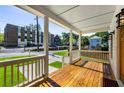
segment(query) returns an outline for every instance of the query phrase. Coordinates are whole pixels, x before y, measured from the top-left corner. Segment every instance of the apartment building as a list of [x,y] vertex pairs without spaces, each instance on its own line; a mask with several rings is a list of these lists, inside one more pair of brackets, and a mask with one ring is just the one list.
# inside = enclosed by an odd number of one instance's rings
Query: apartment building
[[4,34],[5,46],[18,46],[18,31],[17,33],[18,29],[18,26],[10,24],[7,24],[4,30]]
[[[7,24],[4,30],[4,36],[5,42],[5,46],[10,47],[10,46],[15,47],[30,46],[36,46],[37,44],[37,31],[34,30],[29,27],[22,27],[10,24]],[[42,45],[43,43],[43,32],[39,33],[39,44]]]
[[[5,27],[4,31],[5,45],[5,46],[10,47],[16,47],[31,46],[36,46],[37,44],[37,31],[33,29],[32,30],[29,26],[23,27],[18,26],[11,24],[7,24]],[[49,33],[49,38],[48,42],[49,46],[53,46],[54,44],[54,34]],[[44,33],[41,31],[39,34],[39,45],[42,46],[43,44],[43,39]]]

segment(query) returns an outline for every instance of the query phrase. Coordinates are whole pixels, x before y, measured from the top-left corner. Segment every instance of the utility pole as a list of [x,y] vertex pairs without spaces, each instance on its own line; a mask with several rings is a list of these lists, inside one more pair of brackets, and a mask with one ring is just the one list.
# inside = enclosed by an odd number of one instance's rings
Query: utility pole
[[37,29],[37,52],[39,52],[39,27],[38,20],[38,16],[36,16]]

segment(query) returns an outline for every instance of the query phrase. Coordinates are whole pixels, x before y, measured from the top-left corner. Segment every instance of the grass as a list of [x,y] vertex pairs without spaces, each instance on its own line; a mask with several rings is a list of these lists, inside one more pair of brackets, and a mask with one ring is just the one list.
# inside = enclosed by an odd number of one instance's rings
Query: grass
[[62,51],[58,51],[53,53],[54,55],[63,56],[68,56],[68,51],[66,50]]
[[[6,86],[9,87],[11,86],[11,68],[12,67],[8,66],[6,72]],[[18,84],[17,75],[17,69],[16,65],[14,65],[13,70],[14,71],[13,74],[14,72],[13,79],[13,86],[17,85]],[[0,87],[2,87],[4,82],[3,83],[4,79],[4,69],[2,66],[0,69]],[[23,81],[23,76],[24,78],[24,82],[26,79],[22,73],[20,71],[19,73],[19,83],[22,83]]]
[[[6,75],[7,79],[6,77],[6,86],[9,86],[7,87],[11,86],[11,67],[9,66],[7,66],[7,70],[6,73],[7,71]],[[0,58],[0,62],[10,60],[23,58],[27,58],[30,56],[16,56],[12,57]],[[17,65],[14,65],[13,68],[14,73],[13,77],[14,75],[13,80],[13,86],[17,85],[18,84],[17,75]],[[2,67],[0,67],[0,86],[3,86],[4,76],[4,68]],[[20,71],[19,74],[19,83],[22,83],[23,81],[23,77],[25,82],[26,80],[26,79],[22,73]]]
[[49,65],[56,68],[61,68],[62,66],[62,62],[58,61],[56,61],[49,64]]
[[81,56],[81,59],[85,60],[89,60],[91,58],[89,57]]
[[107,63],[109,63],[104,60],[95,58],[93,58],[89,57],[81,56],[81,59],[84,60],[92,61],[97,62]]

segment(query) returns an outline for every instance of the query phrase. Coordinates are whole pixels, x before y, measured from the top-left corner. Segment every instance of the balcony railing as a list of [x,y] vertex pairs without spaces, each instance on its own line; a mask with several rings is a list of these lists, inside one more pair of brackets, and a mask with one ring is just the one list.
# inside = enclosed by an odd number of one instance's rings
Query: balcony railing
[[105,62],[109,62],[109,51],[96,51],[86,50],[82,50],[81,52],[81,56],[92,58],[100,60]]
[[0,81],[1,82],[1,86],[5,86],[3,87],[10,86],[26,86],[40,79],[44,79],[44,76],[48,73],[45,70],[45,69],[47,65],[45,63],[45,55],[41,56],[35,56],[33,57],[20,59],[8,61],[2,62],[0,62],[0,69],[4,70],[3,71],[3,76],[2,73],[0,77],[4,78],[2,79],[4,80]]

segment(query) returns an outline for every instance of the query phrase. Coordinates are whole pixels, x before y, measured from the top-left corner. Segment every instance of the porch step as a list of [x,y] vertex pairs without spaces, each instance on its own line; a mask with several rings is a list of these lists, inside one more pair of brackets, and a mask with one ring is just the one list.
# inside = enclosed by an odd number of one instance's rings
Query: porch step
[[83,67],[88,61],[87,60],[83,60],[81,64],[80,63],[80,67]]
[[103,78],[103,87],[119,87],[117,81],[111,79],[105,78]]
[[104,63],[103,68],[104,78],[108,78],[109,79],[115,80],[115,77],[111,68],[110,64],[108,64]]
[[75,62],[73,65],[82,67],[89,61],[85,60],[82,60]]

